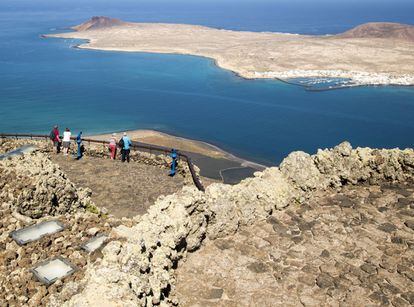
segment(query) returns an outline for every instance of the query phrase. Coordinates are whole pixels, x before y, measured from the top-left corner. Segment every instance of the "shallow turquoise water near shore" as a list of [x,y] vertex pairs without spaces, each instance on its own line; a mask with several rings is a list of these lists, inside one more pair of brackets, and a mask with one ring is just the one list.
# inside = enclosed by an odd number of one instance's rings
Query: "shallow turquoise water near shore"
[[[215,144],[239,156],[268,164],[278,163],[288,153],[294,150],[303,150],[312,153],[318,148],[330,147],[344,140],[350,140],[353,145],[377,147],[412,147],[414,143],[414,87],[365,87],[323,92],[307,92],[303,88],[269,80],[245,80],[215,66],[212,60],[190,56],[107,52],[69,48],[79,42],[73,40],[43,39],[38,35],[51,32],[53,28],[75,24],[74,18],[67,15],[46,15],[41,12],[0,12],[0,26],[4,31],[0,32],[0,132],[28,132],[47,133],[53,124],[58,123],[62,128],[69,127],[74,131],[82,130],[88,134],[130,129],[154,129]],[[86,19],[89,12],[83,12],[76,17]]]

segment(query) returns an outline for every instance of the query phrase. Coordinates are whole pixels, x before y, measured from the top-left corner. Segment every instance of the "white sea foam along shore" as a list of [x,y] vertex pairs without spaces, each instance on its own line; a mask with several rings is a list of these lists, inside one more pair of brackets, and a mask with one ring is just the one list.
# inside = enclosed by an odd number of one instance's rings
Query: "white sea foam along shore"
[[407,86],[414,85],[414,75],[405,74],[401,75],[394,75],[390,73],[372,73],[356,71],[330,70],[291,70],[287,71],[281,71],[255,72],[254,75],[257,78],[278,78],[282,79],[301,78],[313,78],[317,77],[330,78],[342,78],[351,79],[354,84],[359,85],[403,85]]

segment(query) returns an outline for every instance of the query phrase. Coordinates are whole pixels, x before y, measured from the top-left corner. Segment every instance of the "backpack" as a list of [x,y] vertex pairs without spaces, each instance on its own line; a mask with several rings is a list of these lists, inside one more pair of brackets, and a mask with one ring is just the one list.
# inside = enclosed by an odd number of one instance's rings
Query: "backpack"
[[55,140],[56,137],[53,129],[50,133],[49,137],[51,140]]
[[121,138],[118,143],[118,147],[122,149],[124,148],[124,142],[123,138]]

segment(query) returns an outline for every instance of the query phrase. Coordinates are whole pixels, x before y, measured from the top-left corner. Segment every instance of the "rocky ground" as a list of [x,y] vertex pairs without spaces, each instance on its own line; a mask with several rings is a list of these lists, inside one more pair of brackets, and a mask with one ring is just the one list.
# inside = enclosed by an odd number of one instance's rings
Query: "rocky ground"
[[[43,306],[52,301],[54,296],[64,297],[68,299],[79,290],[76,281],[82,279],[86,264],[94,261],[100,255],[96,254],[90,256],[79,247],[96,233],[104,233],[109,234],[112,227],[120,225],[119,221],[107,216],[91,201],[89,190],[76,187],[57,166],[48,159],[47,155],[40,152],[36,152],[0,161],[0,306]],[[73,275],[48,287],[37,281],[30,271],[36,264],[59,255],[71,261],[78,269]],[[43,238],[20,247],[10,236],[12,231],[47,220],[57,219],[65,225],[64,231]],[[11,149],[20,143],[9,142],[0,146],[4,152]],[[64,285],[68,286],[63,290]]]
[[107,209],[110,214],[120,218],[144,214],[160,195],[167,195],[176,192],[182,188],[184,184],[183,178],[179,173],[174,177],[168,176],[168,170],[154,166],[131,162],[131,163],[123,163],[118,160],[114,161],[95,157],[86,156],[79,161],[67,156],[59,155],[51,155],[52,161],[58,164],[72,182],[79,186],[91,188],[92,193],[91,198],[96,204]]
[[[79,283],[82,279],[88,265],[102,258],[103,254],[99,251],[89,254],[80,248],[87,240],[98,234],[110,235],[113,228],[122,225],[133,226],[131,217],[145,213],[146,209],[163,193],[169,194],[180,189],[185,184],[181,169],[175,178],[167,177],[167,161],[159,157],[145,155],[141,157],[133,155],[136,161],[129,164],[109,160],[106,153],[101,152],[101,148],[88,147],[87,155],[81,161],[76,161],[72,157],[52,154],[49,142],[28,140],[0,140],[0,153],[8,152],[28,143],[36,145],[40,150],[0,161],[0,306],[31,306],[58,305],[82,290]],[[44,285],[35,279],[30,270],[37,264],[57,256],[68,259],[77,269],[74,274],[49,286]],[[50,219],[60,220],[65,226],[64,231],[45,237],[20,247],[9,235],[12,231]],[[118,220],[115,215],[123,218]],[[106,209],[102,205],[107,206],[110,211]]]
[[[132,227],[120,226],[112,230],[117,237],[103,249],[103,258],[88,267],[81,282],[83,291],[62,304],[66,306],[93,306],[105,303],[110,306],[143,306],[189,304],[199,305],[224,302],[229,304],[262,306],[275,303],[264,296],[274,296],[274,292],[257,295],[250,301],[245,300],[246,295],[232,290],[233,272],[239,272],[235,284],[243,285],[243,292],[251,293],[254,289],[279,287],[277,293],[283,296],[281,301],[295,304],[299,302],[341,305],[341,291],[348,286],[355,295],[347,295],[351,306],[364,299],[363,303],[380,300],[404,304],[411,300],[411,241],[408,230],[402,227],[411,227],[411,219],[398,217],[402,213],[409,212],[413,184],[390,195],[392,189],[382,186],[384,191],[377,189],[386,182],[404,184],[414,179],[414,150],[375,150],[367,148],[352,149],[349,143],[343,143],[333,149],[321,150],[314,156],[301,152],[291,153],[278,168],[270,168],[234,186],[212,183],[203,194],[190,186],[177,193],[158,199],[145,215],[135,220]],[[378,268],[383,255],[398,263],[397,270],[397,280],[391,279],[383,285],[382,281],[371,280],[374,271],[384,274]],[[379,289],[379,285],[385,287],[393,282],[398,289],[395,295],[385,298],[387,290]],[[390,208],[388,214],[367,206],[376,196],[380,202],[374,206]],[[357,188],[367,184],[368,191],[355,196],[346,189]],[[303,290],[305,286],[319,291],[317,296],[300,292],[301,299],[295,287]],[[406,210],[394,212],[393,203],[405,202]],[[186,288],[176,281],[179,277],[187,278]],[[225,241],[228,236],[234,241],[227,249]],[[388,244],[398,244],[394,255]],[[191,263],[202,263],[197,269],[191,270]],[[243,246],[238,253],[235,246],[244,240]],[[223,264],[222,258],[227,254],[230,260]],[[303,283],[299,270],[308,278]],[[190,298],[198,295],[202,298],[194,302]],[[370,298],[360,298],[364,290]],[[245,262],[238,259],[240,253],[245,256]],[[332,191],[339,191],[344,194],[337,196]],[[190,259],[184,266],[179,265],[186,259]],[[330,256],[332,261],[320,260]],[[353,279],[353,273],[357,274],[358,281]],[[394,232],[390,238],[386,231]],[[259,245],[252,248],[251,241]],[[379,251],[371,255],[376,246]],[[274,260],[268,256],[273,251]],[[358,199],[369,199],[364,203]],[[232,302],[231,295],[238,301]],[[198,289],[208,287],[206,291]]]
[[[99,251],[91,255],[79,247],[97,233],[109,234],[112,227],[120,225],[116,220],[106,218],[90,213],[67,214],[53,217],[63,223],[66,227],[63,231],[41,239],[20,247],[12,238],[8,236],[9,232],[41,221],[33,220],[14,214],[11,209],[1,210],[0,224],[2,233],[0,240],[0,306],[46,306],[56,296],[69,298],[80,290],[76,282],[83,278],[85,265],[89,262],[93,262],[100,257]],[[35,279],[30,271],[36,264],[56,256],[60,256],[67,259],[77,267],[77,271],[62,281],[58,281],[47,287]],[[67,286],[63,292],[63,285]],[[50,216],[44,219],[49,220]]]
[[248,227],[243,227],[237,234],[208,242],[202,249],[190,255],[176,272],[177,280],[176,292],[182,306],[341,306],[407,306],[414,304],[414,182],[408,184],[360,186],[348,186],[338,191],[321,192],[305,204],[290,206],[287,210],[274,212],[267,220]]
[[[233,186],[216,183],[209,185],[204,193],[188,184],[175,194],[160,197],[140,216],[118,220],[96,206],[90,197],[91,191],[71,182],[61,168],[50,160],[46,149],[0,161],[0,305],[99,306],[214,305],[285,305],[392,305],[401,306],[413,303],[413,232],[414,150],[379,150],[367,148],[353,148],[345,142],[332,149],[320,150],[312,156],[303,152],[293,152],[277,167],[269,168]],[[58,254],[68,258],[79,267],[78,273],[45,288],[35,281],[29,270],[36,262]],[[16,245],[9,236],[12,230],[50,218],[57,218],[68,226],[64,232],[29,244],[23,248]],[[89,256],[80,251],[79,245],[96,233],[109,233],[109,242],[101,251]],[[135,161],[165,169],[166,158],[136,154]],[[104,159],[108,153],[88,148],[88,158]],[[17,146],[8,142],[0,150]],[[188,181],[185,169],[181,169],[184,179]]]

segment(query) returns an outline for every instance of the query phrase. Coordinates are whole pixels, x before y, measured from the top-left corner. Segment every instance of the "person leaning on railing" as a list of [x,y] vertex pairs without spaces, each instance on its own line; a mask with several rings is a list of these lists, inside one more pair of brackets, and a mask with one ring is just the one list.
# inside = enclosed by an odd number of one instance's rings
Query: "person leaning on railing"
[[117,148],[116,143],[116,135],[117,134],[113,133],[111,138],[109,140],[109,147],[111,161],[112,159],[113,161],[116,157]]

